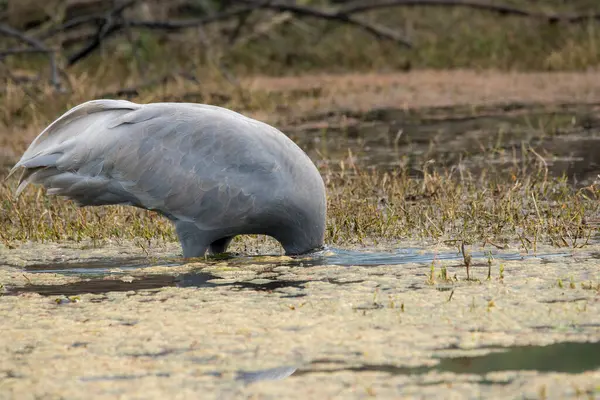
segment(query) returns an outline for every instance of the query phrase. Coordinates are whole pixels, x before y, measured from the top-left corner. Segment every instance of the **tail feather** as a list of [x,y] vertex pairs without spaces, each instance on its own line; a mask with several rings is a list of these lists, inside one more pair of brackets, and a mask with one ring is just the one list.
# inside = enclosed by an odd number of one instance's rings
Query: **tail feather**
[[22,160],[17,163],[10,171],[8,175],[5,179],[9,178],[21,167],[25,167],[25,169],[20,177],[19,182],[20,183],[26,179],[32,174],[36,172],[40,168],[44,168],[55,164],[58,159],[59,159],[62,154],[54,153],[52,154],[47,154],[32,158],[33,159]]
[[20,195],[30,183],[34,183],[43,182],[47,178],[59,172],[54,168],[44,167],[38,167],[36,168],[28,169],[24,169],[22,174],[19,180],[19,185],[15,193],[15,198],[18,198]]
[[139,105],[123,100],[110,100],[103,99],[97,100],[89,101],[72,108],[52,123],[41,133],[32,142],[19,161],[10,171],[6,179],[13,175],[15,171],[22,167],[31,168],[36,167],[56,165],[57,160],[65,153],[65,147],[68,147],[76,139],[78,134],[83,131],[94,121],[101,117],[103,112],[115,112],[118,114],[123,113],[140,108]]
[[47,190],[47,195],[53,195],[64,196],[74,201],[81,206],[93,205],[126,204],[137,205],[139,202],[135,197],[123,189],[121,185],[107,177],[99,176],[91,176],[85,175],[75,172],[61,171],[52,167],[39,167],[35,170],[29,169],[25,170],[26,177],[21,182],[16,192],[16,196],[19,196],[29,183],[42,184]]
[[[141,106],[126,101],[118,100],[96,100],[81,104],[68,111],[50,125],[34,140],[18,162],[10,171],[6,179],[13,175],[18,169],[23,169],[15,195],[17,198],[30,183],[41,184],[47,188],[49,194],[65,195],[78,201],[77,195],[86,201],[96,201],[89,196],[100,197],[102,188],[109,186],[107,177],[100,177],[103,167],[103,159],[93,160],[85,160],[88,164],[83,163],[81,153],[73,152],[80,134],[90,131],[96,123],[101,124],[103,120],[113,118],[136,109]],[[91,190],[84,197],[83,188]]]
[[46,167],[50,166],[55,165],[58,160],[63,153],[52,153],[50,154],[42,154],[38,156],[20,162],[16,165],[17,167],[21,166],[28,169],[40,167]]

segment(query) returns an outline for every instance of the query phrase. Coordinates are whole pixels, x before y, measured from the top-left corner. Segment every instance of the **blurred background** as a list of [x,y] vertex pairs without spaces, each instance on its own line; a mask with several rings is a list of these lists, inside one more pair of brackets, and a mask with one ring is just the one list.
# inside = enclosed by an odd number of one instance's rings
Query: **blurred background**
[[9,50],[23,50],[17,61],[38,60],[19,46],[38,48],[29,39],[43,43],[60,57],[59,67],[79,71],[86,69],[93,73],[102,66],[99,61],[109,57],[113,79],[123,79],[130,74],[159,72],[177,67],[182,69],[217,64],[237,74],[289,75],[310,71],[338,72],[352,70],[408,70],[412,68],[483,68],[531,70],[579,70],[595,66],[599,59],[598,3],[593,0],[505,0],[501,1],[463,0],[353,0],[228,0],[61,0],[5,0],[0,2],[0,21],[25,35],[20,38],[3,31],[3,63],[14,63]]
[[[320,0],[162,0],[2,0],[0,4],[0,45],[1,77],[4,84],[49,83],[60,89],[73,91],[71,78],[85,75],[103,88],[125,89],[135,82],[144,84],[146,88],[159,83],[167,72],[188,80],[205,78],[215,72],[234,83],[237,76],[260,75],[275,76],[322,72],[408,71],[416,69],[485,69],[534,71],[580,71],[595,67],[600,59],[600,8],[595,0],[505,0],[501,1],[463,0]],[[135,89],[120,94],[134,96]]]

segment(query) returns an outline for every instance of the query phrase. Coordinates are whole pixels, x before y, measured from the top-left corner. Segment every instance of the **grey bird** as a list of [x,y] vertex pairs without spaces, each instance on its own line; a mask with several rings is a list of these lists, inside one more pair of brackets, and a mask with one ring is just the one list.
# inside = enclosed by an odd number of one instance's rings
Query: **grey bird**
[[275,238],[289,255],[306,253],[323,246],[326,214],[326,195],[323,180],[314,164],[303,150],[276,128],[227,109],[211,105],[182,103],[154,103],[142,105],[122,100],[93,100],[74,107],[48,126],[32,143],[8,175],[24,167],[17,191],[17,197],[29,183],[42,184],[50,195],[66,196],[81,206],[124,204],[155,211],[173,221],[185,258],[198,257],[205,253],[224,253],[234,236],[242,234],[264,234]]

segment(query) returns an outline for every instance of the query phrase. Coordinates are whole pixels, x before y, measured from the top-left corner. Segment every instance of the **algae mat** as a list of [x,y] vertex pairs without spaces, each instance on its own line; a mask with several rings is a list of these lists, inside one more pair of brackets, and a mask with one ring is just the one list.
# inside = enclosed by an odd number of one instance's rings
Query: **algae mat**
[[[87,398],[222,398],[491,398],[600,398],[600,270],[595,256],[600,246],[590,246],[583,250],[568,250],[554,256],[512,257],[473,260],[471,280],[467,282],[464,267],[457,259],[440,257],[434,261],[371,266],[317,265],[308,258],[296,260],[285,257],[259,257],[103,271],[101,275],[41,271],[31,266],[0,266],[0,282],[4,285],[0,303],[0,398],[82,399]],[[66,261],[78,252],[73,249],[64,251]],[[451,249],[435,249],[436,254],[452,253]],[[8,252],[19,259],[18,249]],[[98,262],[98,253],[88,255]]]

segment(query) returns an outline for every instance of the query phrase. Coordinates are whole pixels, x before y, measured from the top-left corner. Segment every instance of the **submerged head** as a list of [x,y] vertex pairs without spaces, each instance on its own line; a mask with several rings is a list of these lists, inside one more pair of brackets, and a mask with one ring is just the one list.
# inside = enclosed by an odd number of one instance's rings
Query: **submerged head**
[[267,218],[262,220],[263,233],[273,237],[282,245],[286,254],[291,255],[303,254],[321,248],[324,244],[326,224],[326,213],[327,209],[325,187],[320,174],[317,179],[313,180],[310,185],[298,185],[294,191],[286,196],[270,209]]
[[313,208],[304,209],[294,214],[295,216],[293,220],[287,221],[280,228],[274,236],[281,244],[284,249],[286,254],[293,255],[304,254],[321,248],[324,244],[326,209],[325,201]]

